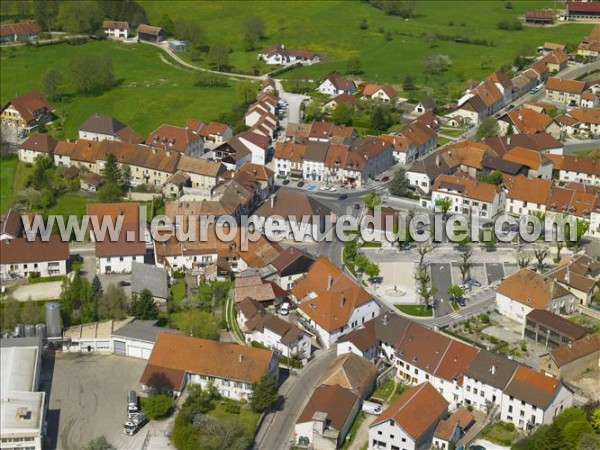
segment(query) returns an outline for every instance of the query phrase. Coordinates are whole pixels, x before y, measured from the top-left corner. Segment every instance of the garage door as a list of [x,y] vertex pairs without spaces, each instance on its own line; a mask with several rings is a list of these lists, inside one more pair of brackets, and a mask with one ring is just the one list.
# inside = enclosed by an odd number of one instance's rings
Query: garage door
[[123,341],[114,340],[114,352],[116,353],[125,354],[126,352],[126,343]]
[[128,356],[139,358],[142,358],[142,348],[137,346],[131,346],[131,344],[128,348]]
[[147,360],[148,359],[149,359],[151,354],[151,350],[149,349],[144,349],[146,348],[142,349],[142,358]]

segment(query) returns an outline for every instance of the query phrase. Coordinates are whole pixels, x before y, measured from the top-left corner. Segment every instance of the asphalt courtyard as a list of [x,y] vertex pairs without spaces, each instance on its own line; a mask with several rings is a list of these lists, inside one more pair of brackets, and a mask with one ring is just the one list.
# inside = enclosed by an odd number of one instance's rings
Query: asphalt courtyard
[[141,449],[146,433],[144,428],[134,436],[125,436],[122,426],[126,418],[126,401],[128,389],[140,390],[139,379],[146,364],[145,360],[114,355],[92,355],[56,353],[54,364],[49,364],[46,369],[52,372],[52,377],[47,418],[48,424],[48,433],[51,443],[48,448],[68,450],[79,450],[85,447],[91,439],[104,435],[110,443],[118,449]]

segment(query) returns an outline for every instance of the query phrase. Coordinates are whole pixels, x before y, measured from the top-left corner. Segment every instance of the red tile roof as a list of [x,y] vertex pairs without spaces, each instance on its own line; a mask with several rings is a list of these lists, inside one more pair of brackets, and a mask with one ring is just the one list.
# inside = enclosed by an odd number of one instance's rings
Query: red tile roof
[[49,112],[54,111],[54,108],[39,91],[35,90],[13,98],[2,108],[2,112],[11,104],[21,115],[24,120],[30,122],[36,118],[35,112],[42,110]]
[[6,264],[31,263],[51,261],[64,261],[69,260],[70,256],[69,251],[69,244],[61,239],[59,235],[51,235],[47,241],[44,241],[39,237],[32,241],[25,238],[4,239],[0,241],[0,264]]

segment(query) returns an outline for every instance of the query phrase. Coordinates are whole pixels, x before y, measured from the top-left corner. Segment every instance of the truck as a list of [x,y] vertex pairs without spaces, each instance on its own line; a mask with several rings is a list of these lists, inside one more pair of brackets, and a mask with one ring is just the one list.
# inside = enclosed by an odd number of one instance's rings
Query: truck
[[135,435],[139,430],[147,421],[143,413],[136,413],[131,417],[124,423],[123,428],[125,434],[131,436]]
[[382,412],[382,405],[373,401],[364,401],[362,407],[362,411],[363,411],[368,414],[376,415],[380,415]]
[[134,415],[138,413],[138,397],[136,391],[132,390],[130,390],[129,392],[128,390],[127,401],[127,415],[130,419]]

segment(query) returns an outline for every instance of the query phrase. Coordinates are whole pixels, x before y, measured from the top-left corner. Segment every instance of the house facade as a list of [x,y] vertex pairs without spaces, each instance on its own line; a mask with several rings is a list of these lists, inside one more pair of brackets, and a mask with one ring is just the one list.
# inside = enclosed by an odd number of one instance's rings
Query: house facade
[[70,258],[68,242],[62,241],[58,235],[52,235],[46,242],[40,238],[30,241],[26,238],[9,238],[0,240],[1,251],[0,254],[0,279],[11,279],[16,277],[25,278],[32,276],[46,277],[55,276],[66,275]]

